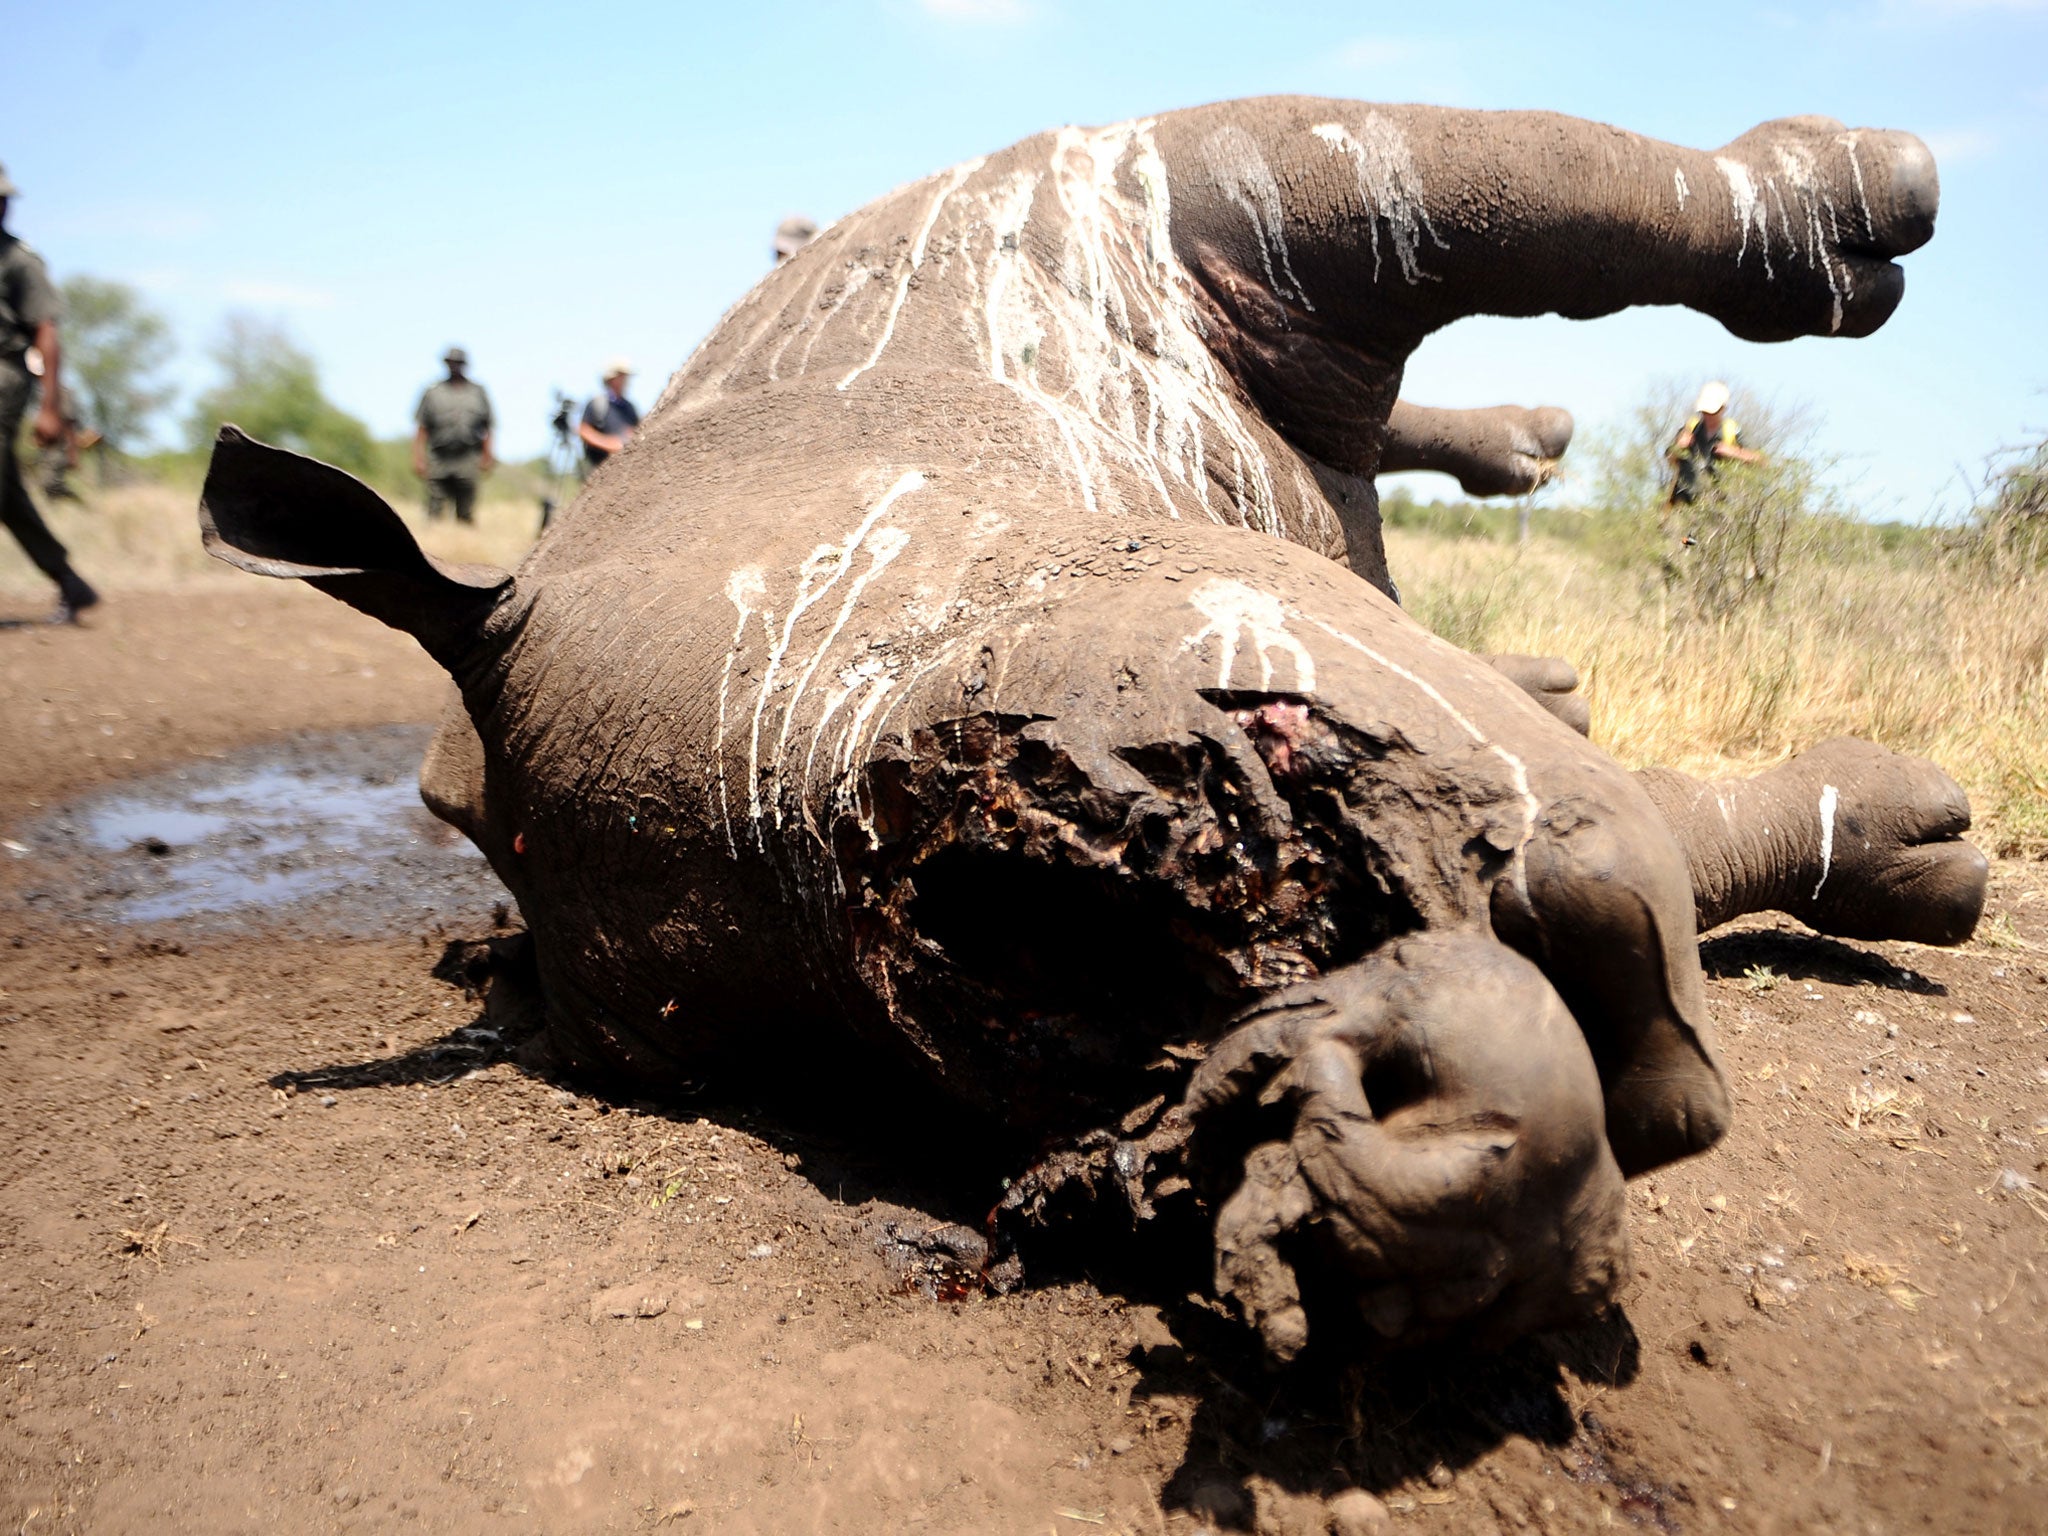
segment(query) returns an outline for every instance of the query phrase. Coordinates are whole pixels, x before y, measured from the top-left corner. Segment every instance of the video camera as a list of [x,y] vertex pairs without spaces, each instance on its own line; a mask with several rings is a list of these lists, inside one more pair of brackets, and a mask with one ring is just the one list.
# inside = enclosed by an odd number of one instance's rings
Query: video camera
[[567,440],[573,433],[573,420],[577,407],[577,402],[557,389],[554,393],[554,410],[550,420],[550,430],[557,440]]

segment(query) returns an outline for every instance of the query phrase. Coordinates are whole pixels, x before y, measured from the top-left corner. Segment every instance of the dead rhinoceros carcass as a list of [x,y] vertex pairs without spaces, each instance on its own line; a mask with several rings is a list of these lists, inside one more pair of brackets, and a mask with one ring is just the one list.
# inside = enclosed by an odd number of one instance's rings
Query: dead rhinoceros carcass
[[[475,839],[521,903],[559,1050],[653,1094],[749,1043],[800,1075],[829,1036],[1055,1151],[1011,1192],[1025,1213],[1074,1165],[1121,1184],[1135,1213],[1182,1183],[1213,1223],[1217,1283],[1285,1359],[1332,1305],[1400,1341],[1458,1328],[1500,1338],[1600,1308],[1627,1274],[1622,1179],[1711,1146],[1729,1122],[1696,953],[1696,923],[1774,905],[1835,931],[1960,940],[1977,919],[1985,879],[1960,792],[1933,768],[1856,743],[1834,743],[1741,786],[1631,775],[1531,698],[1567,686],[1525,659],[1510,677],[1424,632],[1387,597],[1371,494],[1405,356],[1430,331],[1469,312],[1596,314],[1634,303],[1690,303],[1750,339],[1872,331],[1899,301],[1897,256],[1931,235],[1935,173],[1918,140],[1806,118],[1770,124],[1705,154],[1546,114],[1492,114],[1283,98],[1040,136],[905,188],[835,224],[740,303],[670,383],[644,426],[514,575],[430,559],[376,495],[341,473],[222,430],[201,508],[209,548],[246,570],[301,578],[420,639],[462,693],[422,771],[428,804]],[[1521,452],[1535,466],[1562,441],[1538,429]]]

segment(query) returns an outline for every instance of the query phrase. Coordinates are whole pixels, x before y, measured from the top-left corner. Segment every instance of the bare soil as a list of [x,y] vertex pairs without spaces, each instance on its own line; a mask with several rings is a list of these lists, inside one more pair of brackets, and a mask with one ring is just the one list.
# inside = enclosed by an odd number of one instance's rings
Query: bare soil
[[0,628],[0,839],[0,952],[0,1516],[6,1530],[515,1530],[1321,1532],[1350,1486],[1384,1501],[1349,1514],[1416,1531],[2029,1531],[2048,1524],[2048,881],[2039,865],[1999,865],[1983,937],[1960,951],[1836,943],[1765,921],[1704,944],[1739,1116],[1723,1148],[1634,1186],[1637,1277],[1620,1317],[1484,1359],[1451,1354],[1269,1379],[1179,1270],[1115,1255],[1041,1267],[1021,1294],[934,1301],[908,1294],[876,1251],[881,1223],[971,1219],[978,1191],[944,1134],[909,1123],[886,1149],[748,1101],[745,1084],[684,1085],[663,1105],[607,1101],[557,1077],[434,971],[448,941],[497,931],[476,887],[400,923],[313,921],[288,899],[237,925],[119,921],[102,908],[54,899],[45,826],[84,793],[284,740],[432,720],[444,685],[412,642],[299,588],[245,583],[115,598],[84,629]]

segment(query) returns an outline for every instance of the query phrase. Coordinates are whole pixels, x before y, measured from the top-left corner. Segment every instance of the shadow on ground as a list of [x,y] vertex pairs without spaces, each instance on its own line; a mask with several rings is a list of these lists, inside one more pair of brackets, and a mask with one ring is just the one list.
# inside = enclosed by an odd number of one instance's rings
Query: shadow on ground
[[1738,930],[1709,937],[1698,946],[1704,972],[1715,979],[1742,979],[1758,967],[1766,967],[1781,977],[1794,980],[1817,980],[1845,986],[1872,986],[1924,995],[1947,996],[1947,988],[1919,973],[1896,965],[1879,954],[1832,938],[1782,930]]
[[[1133,1345],[1127,1362],[1138,1374],[1131,1405],[1189,1422],[1187,1451],[1161,1491],[1163,1505],[1228,1528],[1267,1521],[1275,1497],[1314,1504],[1354,1486],[1378,1492],[1447,1478],[1514,1436],[1557,1451],[1572,1477],[1609,1483],[1640,1523],[1666,1530],[1679,1494],[1614,1472],[1597,1418],[1572,1406],[1591,1387],[1626,1386],[1639,1370],[1637,1335],[1623,1310],[1580,1330],[1534,1336],[1497,1355],[1447,1348],[1367,1359],[1314,1353],[1282,1374],[1268,1369],[1250,1332],[1207,1297],[1208,1237],[1200,1223],[1166,1219],[1141,1234],[1113,1220],[1092,1220],[1025,1246],[1029,1284],[1084,1280],[1103,1293],[1157,1309],[1171,1337]],[[898,1235],[906,1217],[933,1236],[984,1229],[1005,1172],[1022,1166],[1018,1147],[989,1147],[986,1129],[899,1082],[862,1081],[859,1065],[801,1075],[831,1088],[739,1103],[706,1083],[684,1082],[661,1104],[618,1093],[564,1069],[549,1049],[524,933],[447,943],[433,973],[481,1005],[469,1022],[401,1054],[276,1073],[270,1085],[297,1094],[449,1083],[499,1063],[594,1102],[602,1114],[622,1110],[681,1123],[706,1119],[794,1155],[803,1177],[847,1207],[852,1224],[880,1249],[892,1240],[914,1249],[918,1234]]]
[[1380,1494],[1406,1486],[1441,1487],[1513,1436],[1556,1452],[1570,1477],[1615,1488],[1620,1506],[1638,1522],[1668,1531],[1685,1496],[1670,1488],[1619,1472],[1598,1418],[1573,1407],[1573,1396],[1632,1383],[1640,1367],[1638,1339],[1624,1310],[1579,1330],[1533,1336],[1500,1353],[1482,1354],[1450,1347],[1365,1360],[1311,1360],[1279,1377],[1264,1371],[1246,1348],[1249,1336],[1231,1320],[1191,1298],[1169,1313],[1176,1341],[1132,1351],[1143,1377],[1132,1401],[1198,1398],[1183,1462],[1162,1491],[1163,1504],[1227,1526],[1285,1526],[1271,1507],[1293,1496],[1320,1502],[1357,1486]]

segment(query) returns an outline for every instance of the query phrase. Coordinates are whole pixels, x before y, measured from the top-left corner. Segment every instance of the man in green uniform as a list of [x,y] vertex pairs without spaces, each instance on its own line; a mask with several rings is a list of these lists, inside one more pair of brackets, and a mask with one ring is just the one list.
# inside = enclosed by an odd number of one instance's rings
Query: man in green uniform
[[451,503],[457,521],[472,523],[480,476],[494,467],[492,409],[486,391],[466,375],[467,358],[463,348],[452,347],[444,356],[448,376],[425,390],[417,406],[413,457],[415,473],[424,481],[427,516],[438,519]]
[[1711,381],[1704,386],[1696,402],[1694,414],[1688,418],[1665,455],[1675,470],[1669,500],[1674,506],[1695,503],[1705,485],[1718,474],[1721,459],[1746,463],[1760,462],[1762,455],[1739,444],[1741,425],[1726,413],[1731,393],[1725,382]]
[[51,622],[70,623],[99,600],[98,593],[71,568],[65,549],[46,527],[27,491],[16,449],[20,421],[41,376],[41,402],[32,426],[37,443],[45,447],[60,441],[65,429],[58,322],[62,306],[39,255],[4,229],[9,201],[18,190],[0,167],[0,518],[34,563],[59,586],[59,600]]

